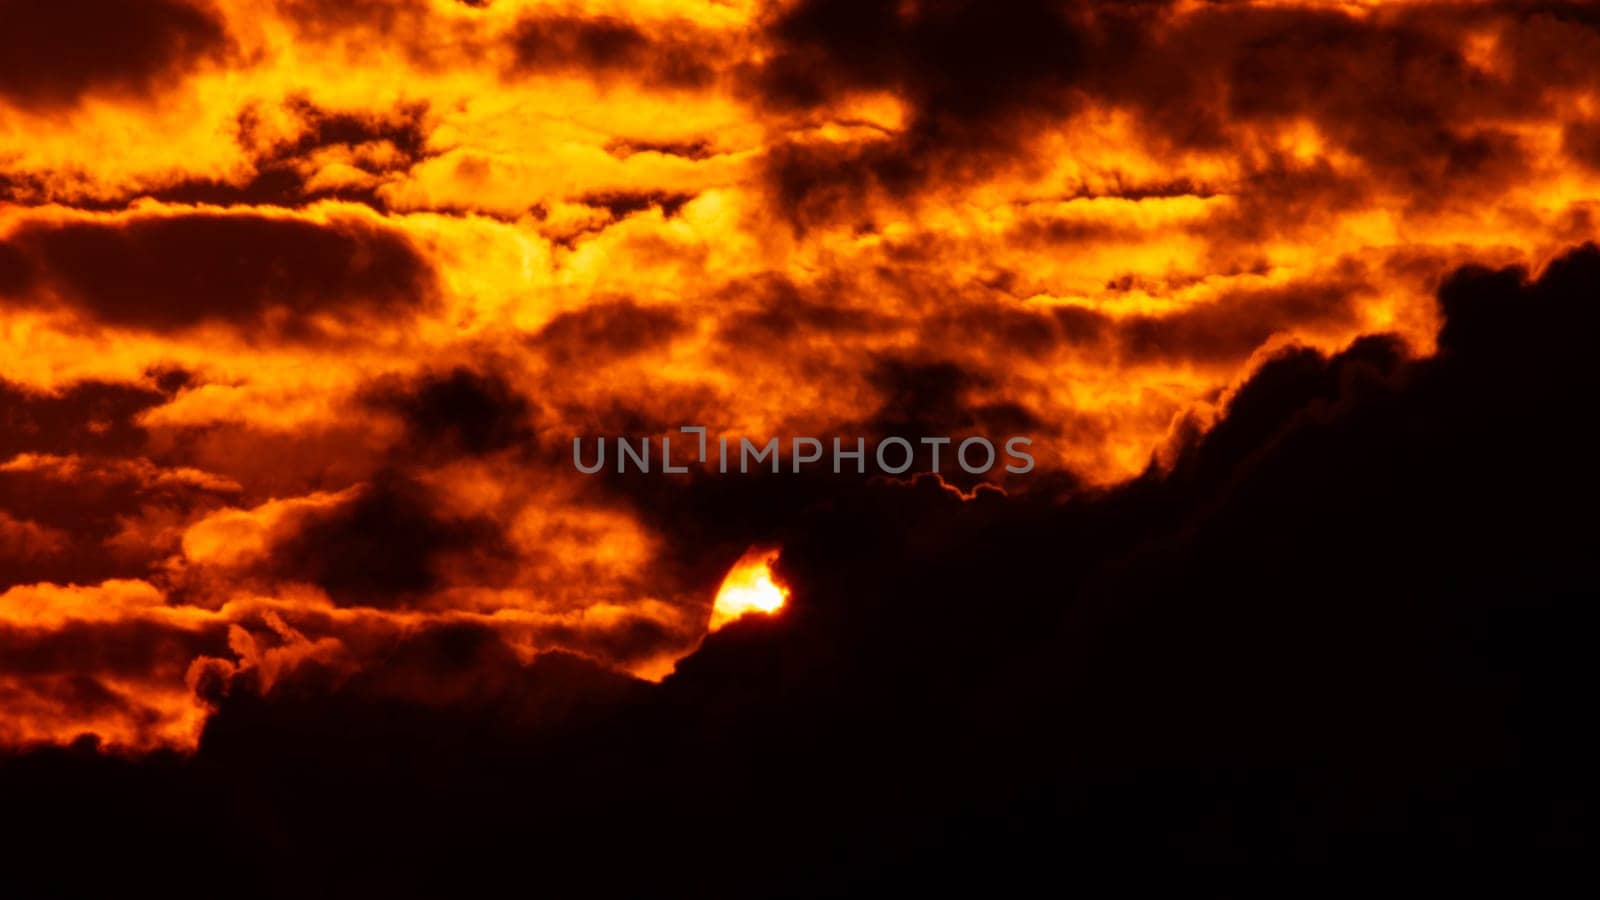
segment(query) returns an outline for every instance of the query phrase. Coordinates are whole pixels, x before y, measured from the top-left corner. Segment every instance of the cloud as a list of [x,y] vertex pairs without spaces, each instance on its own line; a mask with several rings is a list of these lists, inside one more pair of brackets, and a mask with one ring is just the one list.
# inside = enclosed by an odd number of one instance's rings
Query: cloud
[[529,15],[516,23],[509,36],[514,61],[511,70],[517,74],[577,74],[600,80],[615,78],[634,79],[649,85],[672,88],[707,87],[718,75],[714,60],[724,55],[709,36],[699,35],[691,24],[652,33],[622,19],[606,17],[586,18],[558,16]]
[[673,338],[686,330],[687,324],[680,313],[670,307],[651,307],[624,300],[608,303],[592,303],[579,310],[558,314],[529,339],[530,345],[539,351],[552,366],[558,369],[567,368],[627,357],[639,353],[664,349]]
[[209,323],[231,325],[247,332],[291,339],[312,339],[324,330],[318,319],[328,318],[346,325],[387,311],[420,309],[435,298],[434,271],[419,249],[406,236],[365,217],[334,215],[324,221],[249,212],[194,212],[172,214],[132,213],[114,217],[24,221],[0,243],[25,272],[14,293],[25,304],[38,305],[54,299],[104,325],[168,333]]
[[944,128],[1001,120],[1017,108],[1062,101],[1065,90],[1082,74],[1084,30],[1073,4],[1025,2],[997,11],[969,2],[909,5],[886,2],[848,3],[837,0],[808,0],[785,7],[766,26],[777,52],[763,65],[761,86],[767,99],[795,106],[819,104],[846,90],[895,88],[907,95],[919,110],[919,124],[935,134]]
[[[21,893],[103,894],[97,879],[266,893],[474,893],[513,877],[604,894],[837,894],[840,885],[1019,892],[1098,865],[1135,872],[1199,861],[1453,864],[1501,856],[1531,870],[1587,844],[1581,801],[1594,748],[1579,732],[1592,541],[1580,526],[1596,494],[1584,433],[1595,286],[1600,187],[1592,150],[1600,29],[1585,3],[1011,3],[566,4],[219,0],[210,4],[14,6],[1,50],[0,178],[0,794],[28,827],[12,855],[42,861],[67,833],[96,865],[12,874]],[[808,473],[575,473],[572,437],[672,438],[675,461],[695,442],[684,423],[737,437],[1027,434],[1039,467],[1021,477],[911,479]],[[779,547],[787,610],[706,633],[718,584],[751,547]]]
[[69,454],[73,452],[123,454],[142,448],[146,435],[136,420],[139,414],[164,403],[169,396],[154,384],[140,383],[81,382],[53,392],[37,391],[9,381],[0,381],[0,457],[1,461],[22,453]]
[[846,216],[854,198],[873,188],[900,198],[912,195],[932,181],[976,178],[980,169],[1019,158],[1043,121],[1068,117],[1083,104],[1085,79],[1105,37],[1099,16],[1135,32],[1159,3],[1130,4],[1119,13],[1084,3],[1022,2],[997,10],[980,3],[841,2],[837,0],[808,0],[783,7],[764,24],[773,50],[760,66],[755,89],[760,99],[778,111],[823,111],[854,94],[888,91],[909,108],[902,128],[863,142],[836,146],[787,141],[774,146],[766,163],[777,201],[799,221]]
[[444,453],[477,456],[510,449],[532,450],[531,403],[501,375],[457,367],[447,372],[425,373],[410,384],[387,383],[368,389],[367,400],[375,408],[393,411],[402,418],[413,453],[435,448]]
[[164,465],[150,459],[148,435],[139,416],[167,402],[185,377],[171,372],[134,383],[80,382],[51,391],[38,391],[0,380],[0,423],[5,427],[0,452],[0,588],[43,581],[93,583],[109,578],[144,577],[173,549],[182,518],[238,493],[242,487],[233,481],[193,467]]
[[[266,690],[262,646],[316,646],[286,621],[231,640],[195,682],[215,707],[193,760],[178,770],[61,753],[28,755],[0,765],[5,784],[105,778],[134,793],[150,778],[175,778],[189,799],[158,814],[214,819],[244,837],[235,852],[333,873],[385,884],[395,848],[429,848],[428,862],[402,874],[414,888],[499,876],[497,862],[530,845],[550,876],[581,875],[600,893],[623,893],[666,876],[704,893],[742,890],[823,829],[852,855],[814,860],[795,884],[818,885],[860,872],[916,881],[929,852],[963,848],[956,870],[986,877],[998,859],[1029,873],[1066,855],[1083,868],[1208,857],[1369,861],[1398,826],[1410,852],[1444,859],[1470,846],[1510,861],[1560,853],[1572,787],[1590,761],[1571,714],[1586,684],[1588,543],[1570,527],[1600,494],[1574,411],[1596,387],[1583,343],[1592,330],[1600,251],[1589,245],[1552,262],[1536,280],[1523,270],[1461,269],[1442,286],[1439,354],[1413,358],[1394,337],[1368,336],[1331,355],[1293,346],[1270,356],[1220,402],[1217,423],[1179,434],[1166,464],[1121,487],[1053,494],[956,493],[933,478],[904,483],[819,480],[795,487],[807,500],[768,520],[792,600],[781,616],[739,621],[711,635],[657,687],[630,681],[572,655],[542,654],[529,663],[490,628],[464,624],[344,627],[337,648],[276,669]],[[396,597],[428,582],[427,561],[456,546],[415,487],[391,481],[330,507],[279,560],[326,581],[337,562],[366,580],[327,583],[334,594]],[[92,600],[63,589],[3,608],[83,627],[96,623],[188,621],[145,587]],[[757,527],[703,504],[718,495],[772,502],[777,481],[695,481],[687,501],[749,540]],[[80,632],[26,644],[7,664],[33,684],[93,640]],[[138,673],[155,648],[189,645],[125,629],[105,664]],[[27,700],[93,711],[92,684],[51,681]],[[621,810],[669,814],[674,827],[591,837]],[[1005,821],[1057,852],[1016,857],[1016,835],[991,831]],[[648,866],[597,870],[592,860],[623,850]],[[714,836],[731,861],[709,867],[699,849]],[[1352,852],[1350,834],[1379,848]],[[263,822],[295,821],[288,836]]]
[[310,512],[274,549],[269,565],[274,578],[313,583],[339,602],[352,605],[395,606],[420,601],[446,582],[441,567],[452,557],[466,557],[479,567],[507,557],[510,552],[496,523],[480,517],[454,518],[438,510],[425,488],[399,473],[383,473],[371,484],[363,487],[347,502],[331,509]]
[[232,46],[223,22],[207,4],[185,0],[158,0],[137,4],[88,0],[69,0],[46,4],[7,0],[0,9],[7,26],[0,40],[0,100],[32,113],[73,106],[88,96],[98,94],[129,94],[148,97],[206,61],[222,61]]
[[421,103],[374,111],[343,111],[323,109],[301,97],[291,97],[272,115],[286,115],[290,123],[274,123],[288,133],[271,132],[261,120],[269,117],[258,108],[246,107],[239,115],[237,125],[239,148],[250,156],[250,168],[231,179],[214,177],[185,178],[139,194],[167,203],[229,206],[237,204],[299,208],[327,199],[364,204],[382,212],[388,208],[380,189],[428,156],[427,104]]

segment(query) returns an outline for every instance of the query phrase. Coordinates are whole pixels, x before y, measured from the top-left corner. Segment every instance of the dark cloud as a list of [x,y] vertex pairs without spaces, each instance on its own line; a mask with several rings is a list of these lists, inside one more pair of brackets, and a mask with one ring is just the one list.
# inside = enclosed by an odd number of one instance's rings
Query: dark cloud
[[[340,146],[351,147],[363,144],[382,143],[392,147],[406,160],[414,162],[421,158],[426,147],[428,132],[426,124],[429,108],[425,102],[415,102],[384,110],[356,112],[324,109],[303,99],[293,99],[287,105],[301,121],[302,128],[298,135],[278,152],[283,157],[306,155],[316,150]],[[251,140],[253,126],[248,118],[243,124],[245,140]]]
[[0,300],[10,295],[21,294],[27,287],[31,279],[30,266],[27,256],[18,248],[12,246],[8,243],[0,242]]
[[55,456],[15,462],[0,472],[0,588],[40,582],[93,584],[109,578],[148,578],[158,572],[166,559],[178,552],[181,533],[178,526],[189,518],[236,500],[237,488],[226,480],[164,469],[142,458],[122,460],[72,456]]
[[[1020,357],[1047,361],[1061,354],[1130,366],[1183,362],[1201,364],[1242,363],[1274,336],[1324,331],[1343,332],[1359,325],[1359,301],[1373,292],[1360,265],[1346,261],[1326,277],[1280,287],[1236,287],[1164,314],[1139,313],[1115,316],[1084,306],[1036,306],[976,295],[947,312],[923,316],[915,325],[921,346],[929,348],[961,347],[967,365],[988,373],[991,384],[1005,382],[1008,361]],[[936,377],[925,385],[930,390],[944,382]],[[919,384],[913,376],[906,383]]]
[[321,40],[330,40],[343,38],[378,37],[410,43],[421,39],[425,24],[430,22],[430,3],[396,3],[385,0],[278,0],[277,4],[286,21],[302,35]]
[[124,455],[137,451],[146,441],[146,433],[136,422],[137,415],[165,403],[171,394],[157,385],[85,381],[51,392],[40,391],[0,379],[0,463],[20,453],[69,454],[77,453]]
[[[350,676],[341,703],[362,695],[370,701],[420,703],[453,715],[474,717],[483,712],[502,717],[502,727],[553,729],[641,693],[645,684],[584,657],[555,650],[538,656],[532,664],[524,663],[493,628],[471,624],[436,624],[390,637],[377,663]],[[287,690],[326,693],[321,674],[312,669],[301,675],[302,683],[285,685]]]
[[1164,316],[1140,315],[1116,321],[1118,344],[1125,359],[1133,363],[1181,360],[1205,363],[1243,360],[1274,335],[1305,328],[1346,328],[1357,324],[1353,300],[1366,291],[1356,272],[1343,279],[1261,290],[1244,290]]
[[0,588],[41,581],[93,583],[107,578],[143,576],[175,546],[119,538],[148,511],[177,517],[219,503],[229,492],[223,480],[176,476],[144,458],[149,451],[147,434],[137,421],[139,414],[165,403],[178,388],[183,373],[169,372],[156,377],[153,384],[81,382],[54,392],[38,392],[0,380],[0,492]]
[[1595,121],[1571,122],[1563,130],[1563,148],[1568,155],[1594,170],[1600,171],[1600,122]]
[[24,519],[18,519],[8,512],[0,510],[0,590],[16,585],[51,580],[51,576],[68,571],[72,560],[65,559],[72,542],[72,536],[65,531]]
[[449,583],[448,564],[457,563],[470,566],[474,583],[488,583],[502,576],[513,555],[497,522],[478,516],[452,516],[445,512],[427,487],[399,472],[385,470],[359,489],[352,499],[329,510],[307,513],[290,524],[290,531],[275,546],[265,568],[274,579],[315,583],[341,604],[387,608],[426,603],[430,594]]
[[207,4],[185,0],[153,0],[137,3],[79,0],[39,3],[28,0],[0,0],[0,21],[7,23],[0,31],[0,100],[30,111],[73,105],[88,94],[110,92],[148,96],[208,59],[221,59],[231,46],[223,24]]
[[[87,684],[103,679],[181,678],[195,657],[227,653],[225,627],[219,624],[189,632],[153,622],[131,620],[115,622],[75,622],[56,629],[33,629],[0,625],[0,675],[23,676],[86,673]],[[106,697],[112,703],[123,701],[113,690]]]
[[854,89],[893,89],[913,102],[918,118],[917,126],[937,135],[943,129],[1002,120],[1018,108],[1065,102],[1064,92],[1082,72],[1085,38],[1073,3],[1016,2],[999,8],[971,1],[905,4],[890,0],[806,0],[786,7],[771,20],[766,29],[776,51],[762,66],[760,88],[769,102],[801,108],[822,103]]
[[209,323],[229,324],[247,330],[247,336],[316,337],[315,317],[326,316],[349,323],[364,315],[423,306],[435,297],[434,271],[419,249],[400,233],[359,218],[341,218],[327,223],[255,214],[198,212],[172,216],[136,214],[110,221],[25,222],[0,241],[0,252],[23,263],[23,288],[12,295],[35,304],[54,298],[106,325],[168,332]]
[[[240,116],[238,141],[255,162],[250,177],[242,182],[213,179],[189,179],[140,193],[163,202],[185,204],[282,206],[292,208],[327,199],[361,203],[384,213],[389,206],[373,185],[318,186],[307,183],[318,173],[318,155],[338,150],[338,159],[377,179],[405,172],[428,156],[428,106],[423,102],[375,112],[328,111],[302,99],[292,99],[284,106],[301,124],[296,136],[285,142],[261,142],[257,134],[259,110],[249,108]],[[122,208],[130,197],[97,205],[109,208]]]
[[643,193],[608,193],[585,195],[578,200],[587,205],[606,209],[614,219],[621,219],[638,212],[654,208],[660,209],[664,217],[674,217],[685,203],[694,198],[692,193],[647,192]]
[[398,54],[408,63],[424,69],[437,70],[479,59],[496,50],[485,37],[480,18],[472,11],[474,4],[445,3],[422,0],[272,0],[280,18],[300,41],[322,45],[321,50],[336,52],[368,64],[381,66]]
[[943,315],[932,317],[921,329],[922,333],[944,337],[950,341],[946,346],[959,346],[996,354],[998,358],[1013,360],[1020,358],[1046,359],[1065,345],[1088,345],[1105,338],[1111,327],[1112,318],[1082,307],[1058,307],[1052,310],[1021,307],[1011,302],[971,302]]
[[1265,160],[1241,173],[1238,185],[1239,191],[1233,203],[1210,211],[1202,222],[1193,229],[1197,237],[1210,240],[1220,247],[1244,245],[1269,240],[1285,234],[1308,233],[1374,201],[1375,183],[1359,174],[1340,173],[1325,157],[1304,161],[1286,159],[1282,154],[1268,154]]
[[1036,417],[1021,406],[1011,403],[986,403],[973,400],[973,393],[994,385],[991,377],[949,361],[913,361],[887,357],[874,366],[869,380],[881,399],[881,406],[873,420],[872,433],[879,435],[898,435],[912,439],[925,435],[958,438],[970,435],[993,436],[1001,440],[1010,435],[1031,433],[1042,424]]
[[736,302],[753,303],[753,308],[729,311],[718,326],[718,341],[731,353],[769,354],[781,349],[794,354],[801,336],[812,335],[829,339],[871,335],[895,328],[898,322],[890,314],[841,302],[849,293],[845,286],[825,281],[815,289],[804,289],[785,277],[767,277],[736,283],[722,297],[730,307]]
[[1031,306],[1006,299],[975,298],[948,312],[922,318],[917,327],[923,344],[929,347],[963,347],[974,365],[994,370],[998,379],[1005,366],[985,361],[1023,356],[1044,361],[1064,352],[1132,366],[1178,361],[1205,364],[1244,361],[1274,335],[1348,329],[1357,325],[1358,301],[1372,291],[1359,264],[1345,263],[1327,277],[1281,287],[1237,287],[1164,314],[1110,315],[1085,306]]
[[408,449],[415,453],[436,450],[447,455],[460,454],[478,456],[513,448],[531,449],[533,437],[530,403],[501,375],[458,367],[446,372],[423,374],[410,383],[385,383],[368,390],[367,400],[377,408],[397,412],[405,424]]
[[[808,113],[859,90],[888,90],[909,104],[910,118],[902,132],[870,143],[823,146],[804,143],[779,143],[769,151],[765,166],[777,200],[797,224],[855,215],[862,196],[877,188],[899,198],[934,178],[958,182],[977,177],[995,160],[1013,158],[1026,142],[1026,133],[1042,119],[1071,112],[1081,99],[1078,89],[1099,36],[1085,3],[1014,2],[998,8],[978,2],[901,3],[894,0],[805,0],[780,9],[765,25],[773,51],[759,66],[752,88],[759,100],[779,112]],[[1130,17],[1146,4],[1131,4]]]
[[534,15],[523,18],[513,29],[509,39],[514,58],[514,74],[572,73],[597,79],[618,78],[634,79],[649,85],[670,88],[696,88],[710,85],[718,72],[709,61],[718,55],[716,45],[687,24],[650,33],[627,21],[609,17],[588,18]]
[[[357,882],[403,896],[458,890],[536,865],[550,884],[576,878],[594,895],[630,895],[667,881],[697,895],[808,894],[834,884],[1028,884],[1063,871],[1125,873],[1156,864],[1339,865],[1347,870],[1472,864],[1561,865],[1592,852],[1593,741],[1578,714],[1594,677],[1591,543],[1579,523],[1600,497],[1580,411],[1597,386],[1585,344],[1595,327],[1600,251],[1590,246],[1553,263],[1536,282],[1520,271],[1461,270],[1440,292],[1446,320],[1437,357],[1411,360],[1394,338],[1367,337],[1332,357],[1292,348],[1264,363],[1229,399],[1217,427],[1180,441],[1170,465],[1122,487],[1061,498],[980,492],[965,501],[929,478],[909,484],[710,479],[675,502],[702,524],[740,520],[727,497],[810,495],[767,523],[794,600],[781,617],[742,621],[713,634],[658,687],[630,683],[573,657],[543,655],[529,668],[488,632],[463,626],[405,636],[355,677],[304,665],[269,692],[224,691],[196,758],[179,766],[158,756],[135,765],[73,749],[27,754],[0,765],[6,795],[41,816],[85,783],[103,787],[85,806],[127,826],[108,847],[147,846],[173,822],[204,820],[239,839],[196,865],[274,872],[254,887]],[[951,368],[915,379],[946,385],[921,407],[961,394],[972,378]],[[659,814],[671,827],[619,829],[618,819]],[[167,787],[166,803],[132,809],[119,802]],[[723,536],[756,538],[756,512]],[[355,552],[356,569],[397,565]],[[377,533],[390,513],[344,533]],[[103,868],[66,876],[87,885]]]
[[655,153],[663,155],[680,157],[693,160],[705,160],[716,154],[710,141],[705,139],[678,141],[667,141],[632,139],[618,139],[607,144],[606,151],[617,157],[624,159],[640,153]]
[[800,143],[779,143],[768,149],[764,162],[765,176],[777,204],[799,228],[814,222],[859,219],[867,215],[870,200],[881,191],[896,197],[904,197],[938,171],[933,164],[914,148],[890,140],[861,145],[822,146]]
[[[871,139],[840,143],[778,141],[766,155],[766,175],[775,199],[797,225],[864,217],[874,194],[904,201],[930,185],[981,182],[999,166],[1026,161],[1032,138],[1087,104],[1126,110],[1154,151],[1197,151],[1238,156],[1243,183],[1198,187],[1239,195],[1258,233],[1305,225],[1307,209],[1326,216],[1330,198],[1393,190],[1420,208],[1492,196],[1527,171],[1534,157],[1515,125],[1565,110],[1564,94],[1600,78],[1600,34],[1578,4],[1419,4],[1357,16],[1341,9],[1216,3],[1176,11],[1171,4],[1021,3],[997,12],[977,3],[856,3],[810,0],[783,7],[765,26],[773,48],[752,88],[772,110],[810,117],[856,90],[890,90],[909,106],[905,127]],[[1261,134],[1304,124],[1314,126],[1330,157],[1336,152],[1361,166],[1354,184],[1322,161],[1278,160]],[[1470,55],[1475,34],[1497,33],[1492,59],[1485,63]],[[1580,132],[1568,136],[1569,150],[1580,156],[1584,142]]]
[[[1418,13],[1360,19],[1336,10],[1212,6],[1181,18],[1177,24],[1144,44],[1144,56],[1129,60],[1115,71],[1142,73],[1124,79],[1097,68],[1106,96],[1139,109],[1146,128],[1180,145],[1217,148],[1234,146],[1244,128],[1309,120],[1328,141],[1365,162],[1373,174],[1406,190],[1487,189],[1526,163],[1516,138],[1489,125],[1491,116],[1523,114],[1515,88],[1465,58],[1463,29],[1438,8],[1422,8]],[[1152,66],[1155,60],[1185,59],[1183,68]]]
[[528,340],[530,345],[540,351],[551,364],[559,368],[588,366],[598,362],[611,361],[665,348],[673,338],[685,331],[686,325],[679,313],[670,308],[642,306],[631,301],[594,302],[579,310],[557,315]]
[[[1503,858],[1561,856],[1560,847],[1589,845],[1567,811],[1575,789],[1592,799],[1581,752],[1569,708],[1594,668],[1575,637],[1594,623],[1584,541],[1567,527],[1598,495],[1571,404],[1596,386],[1581,349],[1600,279],[1600,253],[1590,247],[1555,264],[1532,286],[1519,273],[1461,272],[1441,294],[1448,323],[1439,359],[1408,361],[1394,341],[1369,337],[1333,358],[1295,349],[1266,364],[1230,399],[1223,422],[1183,450],[1174,468],[1104,495],[1058,506],[989,497],[963,503],[937,490],[837,496],[786,537],[782,570],[797,592],[791,619],[719,632],[662,687],[673,708],[702,711],[701,725],[730,720],[786,781],[748,770],[718,812],[737,817],[769,804],[785,811],[762,819],[797,842],[825,821],[838,842],[860,852],[832,870],[925,879],[929,851],[960,852],[981,867],[1109,864],[1156,855],[1165,860],[1382,860],[1391,845],[1419,858],[1454,859],[1464,846]],[[733,855],[757,868],[776,862],[753,834]],[[852,810],[848,837],[828,810],[836,802]]]

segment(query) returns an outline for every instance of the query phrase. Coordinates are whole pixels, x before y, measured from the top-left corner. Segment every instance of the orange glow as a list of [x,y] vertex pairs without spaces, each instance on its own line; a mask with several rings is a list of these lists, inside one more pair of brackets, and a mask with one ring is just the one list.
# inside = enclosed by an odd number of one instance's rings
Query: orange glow
[[773,614],[784,606],[791,592],[775,580],[771,567],[779,555],[778,549],[751,549],[731,569],[720,587],[713,609],[710,625],[712,632],[732,621],[750,614]]
[[[1061,22],[1080,53],[1018,50],[1033,20],[1002,15],[959,74],[940,61],[942,35],[979,4],[861,4],[671,0],[312,2],[150,0],[105,6],[93,29],[52,3],[4,5],[0,57],[0,747],[98,734],[109,747],[189,746],[209,707],[183,679],[196,660],[250,663],[226,629],[245,627],[287,672],[309,646],[359,669],[379,658],[379,640],[425,623],[478,623],[528,656],[561,649],[652,680],[697,646],[706,630],[703,546],[675,481],[622,482],[579,474],[563,450],[575,436],[685,441],[677,426],[700,423],[713,441],[751,436],[1026,431],[1040,470],[1033,481],[996,474],[1008,492],[1059,482],[1111,487],[1163,461],[1273,351],[1292,344],[1334,352],[1365,333],[1395,332],[1419,355],[1433,349],[1439,281],[1461,264],[1539,266],[1600,231],[1600,30],[1537,5],[1306,0],[1036,5],[1104,12]],[[785,604],[765,549],[742,558],[719,590],[709,627]],[[807,9],[885,46],[867,63]],[[125,670],[106,667],[99,646],[127,647]],[[266,606],[300,637],[285,637],[258,619]],[[1184,77],[1152,77],[1178,59]]]

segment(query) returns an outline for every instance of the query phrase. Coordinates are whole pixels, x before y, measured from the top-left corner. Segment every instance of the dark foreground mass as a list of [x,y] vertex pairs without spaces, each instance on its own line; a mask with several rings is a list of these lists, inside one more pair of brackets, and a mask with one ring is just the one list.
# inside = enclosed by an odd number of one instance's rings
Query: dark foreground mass
[[1510,865],[1528,873],[1594,858],[1595,577],[1594,342],[1600,299],[1600,250],[1573,250],[1531,284],[1520,271],[1461,270],[1439,292],[1446,319],[1437,356],[1414,361],[1391,339],[1366,337],[1333,358],[1291,349],[1264,365],[1230,402],[1223,422],[1185,447],[1170,471],[1064,501],[982,492],[969,501],[925,479],[909,487],[845,477],[796,495],[782,480],[696,481],[663,508],[691,507],[780,541],[793,600],[780,617],[745,620],[714,634],[660,686],[634,681],[572,656],[549,653],[527,667],[491,632],[465,627],[425,629],[393,647],[384,664],[345,678],[306,663],[262,696],[237,684],[208,686],[218,707],[196,755],[116,759],[87,745],[13,755],[0,764],[8,896],[105,895],[142,886],[157,894],[304,897],[514,893],[601,896],[830,896],[919,886],[1069,890],[1094,871],[1138,879],[1176,867],[1392,867],[1454,875]]

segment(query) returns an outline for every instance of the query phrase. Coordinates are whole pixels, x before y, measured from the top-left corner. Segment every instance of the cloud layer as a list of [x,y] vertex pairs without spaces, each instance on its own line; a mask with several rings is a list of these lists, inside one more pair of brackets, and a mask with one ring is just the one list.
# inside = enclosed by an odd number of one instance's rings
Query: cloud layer
[[[219,871],[289,855],[289,871],[345,880],[397,845],[510,852],[530,832],[546,859],[589,860],[587,837],[621,825],[671,837],[623,841],[632,854],[699,887],[682,859],[737,847],[707,890],[783,868],[782,847],[810,846],[830,804],[857,808],[817,872],[847,872],[863,853],[890,879],[930,853],[1023,859],[1065,833],[1091,856],[1138,845],[1178,858],[1266,854],[1264,821],[1289,820],[1295,850],[1333,860],[1349,838],[1370,851],[1420,828],[1441,852],[1572,845],[1573,819],[1533,769],[1570,774],[1559,717],[1589,575],[1577,530],[1594,488],[1577,426],[1592,386],[1581,343],[1592,333],[1600,165],[1600,20],[1587,4],[1475,2],[660,2],[0,2],[0,682],[0,792],[99,785],[132,803],[176,790],[173,817],[228,824],[201,839]],[[683,424],[723,437],[1031,436],[1034,473],[936,479],[576,472],[572,438],[690,439]],[[708,632],[720,579],[751,547],[776,547],[795,601],[785,615]],[[402,892],[452,879],[421,861],[376,886]],[[1509,834],[1499,815],[1539,821],[1543,838]]]

